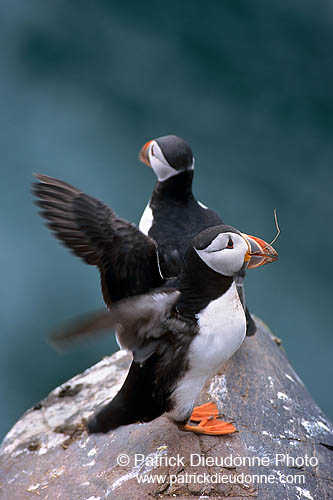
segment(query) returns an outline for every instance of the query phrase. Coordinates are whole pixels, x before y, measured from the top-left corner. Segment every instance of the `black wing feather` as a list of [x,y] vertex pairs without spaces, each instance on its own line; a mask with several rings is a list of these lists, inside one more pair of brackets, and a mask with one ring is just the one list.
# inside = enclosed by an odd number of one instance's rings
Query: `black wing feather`
[[[180,295],[179,291],[169,288],[121,300],[114,304],[110,310],[102,311],[77,319],[69,324],[63,326],[53,333],[51,340],[54,345],[61,348],[65,347],[76,341],[82,340],[98,333],[104,333],[118,327],[118,340],[123,348],[132,351],[135,361],[141,363],[150,357],[161,342],[165,334],[170,332],[170,325],[175,326],[175,320],[170,319],[171,312]],[[180,320],[176,327],[183,329],[183,324]]]
[[132,224],[117,216],[112,209],[99,200],[86,194],[69,184],[54,178],[45,175],[37,174],[38,182],[33,184],[33,194],[37,197],[36,204],[40,207],[40,215],[48,221],[47,225],[58,239],[76,255],[82,259],[88,264],[97,266],[100,270],[102,291],[105,302],[109,306],[113,301],[146,292],[161,285],[164,281],[159,272],[156,245],[155,241],[142,233]]

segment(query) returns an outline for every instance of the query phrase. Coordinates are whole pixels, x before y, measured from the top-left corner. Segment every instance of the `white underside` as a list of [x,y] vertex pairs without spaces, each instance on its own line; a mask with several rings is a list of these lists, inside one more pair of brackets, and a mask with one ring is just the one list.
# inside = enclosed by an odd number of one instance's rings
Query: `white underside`
[[[153,215],[152,211],[150,207],[150,201],[149,201],[143,213],[139,223],[139,230],[148,237],[148,233],[151,228],[153,224]],[[157,260],[159,273],[162,278],[163,278],[162,272],[161,271],[159,257],[157,252]]]
[[149,201],[143,213],[139,223],[139,227],[140,231],[146,235],[148,235],[148,233],[153,223],[153,216],[152,211],[150,207],[150,201]]
[[117,329],[115,332],[115,338],[120,350],[124,350],[122,349],[126,350],[126,348],[125,347],[121,345],[121,343],[119,339]]
[[244,340],[246,332],[246,319],[234,281],[228,291],[219,298],[213,301],[202,311],[197,316],[200,333],[196,336],[191,344],[189,352],[190,369],[177,384],[172,395],[174,406],[170,416],[177,421],[181,421],[187,419],[191,413],[197,398],[206,380],[219,370],[223,365],[237,350]]
[[205,209],[208,209],[208,207],[199,201],[197,202],[199,205],[199,206]]

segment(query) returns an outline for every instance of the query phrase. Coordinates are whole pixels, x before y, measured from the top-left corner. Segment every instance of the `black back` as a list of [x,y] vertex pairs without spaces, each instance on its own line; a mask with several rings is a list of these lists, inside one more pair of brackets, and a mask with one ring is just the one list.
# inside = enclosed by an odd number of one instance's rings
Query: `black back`
[[194,198],[192,192],[192,188],[193,170],[182,172],[170,178],[163,182],[157,182],[151,198],[150,207],[153,213],[153,224],[149,231],[149,235],[157,242],[160,261],[161,270],[164,277],[170,277],[177,276],[181,269],[183,260],[185,253],[193,238],[197,233],[209,227],[219,225],[223,223],[222,219],[212,210],[201,207]]

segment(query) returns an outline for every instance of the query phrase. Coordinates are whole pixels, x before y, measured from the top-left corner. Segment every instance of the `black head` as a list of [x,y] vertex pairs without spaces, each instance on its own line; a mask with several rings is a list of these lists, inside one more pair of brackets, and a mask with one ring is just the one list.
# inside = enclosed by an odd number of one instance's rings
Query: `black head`
[[182,139],[174,135],[170,135],[157,138],[147,142],[142,148],[139,155],[140,160],[149,166],[152,167],[160,182],[162,182],[184,171],[192,171],[194,167],[194,159],[190,146]]
[[242,234],[238,230],[231,226],[225,225],[217,225],[219,226],[214,226],[206,229],[197,234],[194,238],[192,242],[193,246],[196,250],[203,250],[209,247],[214,240],[221,234],[226,233],[234,233],[240,235]]
[[183,170],[193,166],[193,154],[191,149],[189,145],[181,138],[177,136],[173,135],[158,137],[155,141],[159,146],[163,154],[169,165],[173,167],[176,170]]

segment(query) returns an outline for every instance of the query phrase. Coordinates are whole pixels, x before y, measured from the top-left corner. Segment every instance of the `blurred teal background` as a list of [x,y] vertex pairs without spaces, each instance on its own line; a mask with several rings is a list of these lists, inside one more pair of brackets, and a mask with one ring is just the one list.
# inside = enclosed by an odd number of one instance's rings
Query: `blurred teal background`
[[116,349],[112,336],[81,346],[62,357],[47,344],[48,330],[71,317],[102,306],[98,273],[67,252],[46,230],[29,193],[32,172],[42,172],[62,179],[109,203],[122,217],[137,223],[156,181],[152,171],[137,161],[138,150],[147,139],[173,133],[189,141],[196,157],[195,196],[220,213],[226,222],[269,241],[275,234],[273,210],[276,206],[282,233],[276,245],[281,261],[247,273],[247,296],[251,311],[260,316],[283,341],[289,358],[322,409],[332,417],[332,263],[333,101],[332,96],[333,66],[332,1],[319,0],[245,0],[142,2],[39,0],[33,2],[3,1],[0,6],[0,33],[1,67],[0,77],[1,225],[1,310],[0,390],[2,395],[0,437],[9,429],[24,411],[58,385]]

